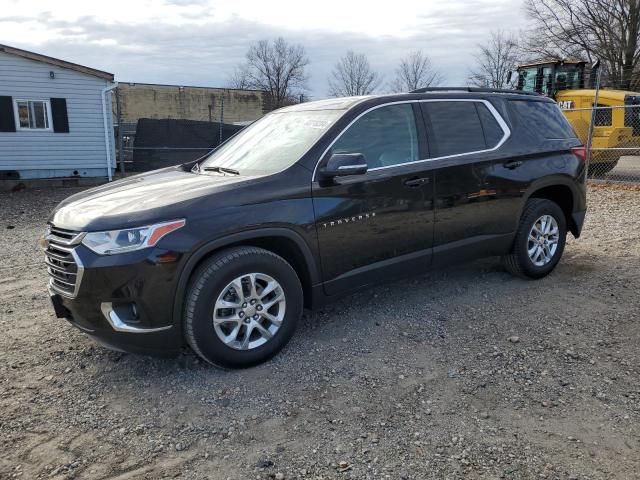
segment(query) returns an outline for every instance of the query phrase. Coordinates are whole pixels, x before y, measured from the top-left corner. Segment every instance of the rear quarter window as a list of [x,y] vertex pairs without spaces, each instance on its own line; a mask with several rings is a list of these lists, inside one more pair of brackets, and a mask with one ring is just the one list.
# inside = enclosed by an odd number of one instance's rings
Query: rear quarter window
[[522,128],[530,132],[535,132],[541,139],[572,139],[577,137],[568,121],[561,111],[555,103],[548,102],[517,100],[509,101],[510,108],[517,124]]
[[482,101],[453,101],[422,102],[422,108],[431,127],[431,132],[429,136],[429,142],[433,157],[438,157],[479,152],[495,148],[503,138],[505,134],[493,115]]
[[484,104],[480,103],[476,103],[476,108],[482,124],[487,148],[494,148],[501,141],[505,134],[494,116]]

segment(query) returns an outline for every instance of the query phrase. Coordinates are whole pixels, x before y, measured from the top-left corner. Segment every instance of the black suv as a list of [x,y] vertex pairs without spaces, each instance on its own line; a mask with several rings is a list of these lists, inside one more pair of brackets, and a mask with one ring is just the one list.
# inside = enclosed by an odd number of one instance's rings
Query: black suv
[[579,237],[586,210],[585,149],[554,102],[538,95],[467,89],[336,99],[299,104],[274,111],[237,134],[201,161],[138,175],[74,195],[60,204],[52,213],[43,242],[50,281],[49,288],[55,311],[99,342],[123,350],[144,353],[176,354],[186,343],[207,362],[226,367],[244,367],[269,359],[289,341],[305,307],[313,309],[345,293],[395,277],[426,270],[438,265],[487,256],[502,256],[507,269],[522,277],[541,278],[553,270],[563,253],[567,231]]

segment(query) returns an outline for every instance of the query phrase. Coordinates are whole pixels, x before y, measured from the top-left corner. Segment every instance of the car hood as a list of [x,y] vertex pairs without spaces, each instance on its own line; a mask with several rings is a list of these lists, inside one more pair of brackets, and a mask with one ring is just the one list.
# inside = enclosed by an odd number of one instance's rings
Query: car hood
[[174,218],[183,218],[188,211],[189,203],[195,203],[212,194],[223,192],[256,179],[258,177],[238,176],[226,176],[215,174],[197,174],[173,167],[120,180],[73,195],[59,204],[51,214],[49,221],[57,227],[77,231],[95,231],[140,226],[158,221],[170,220]]

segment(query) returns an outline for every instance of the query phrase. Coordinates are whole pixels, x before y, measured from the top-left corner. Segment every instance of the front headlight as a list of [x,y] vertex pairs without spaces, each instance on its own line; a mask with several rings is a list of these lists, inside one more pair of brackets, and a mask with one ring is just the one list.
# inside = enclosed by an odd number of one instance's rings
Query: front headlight
[[90,232],[85,235],[82,241],[83,244],[96,253],[102,255],[109,255],[133,251],[155,246],[162,237],[184,226],[186,221],[182,219],[169,222],[165,222],[137,228],[133,228],[100,232]]

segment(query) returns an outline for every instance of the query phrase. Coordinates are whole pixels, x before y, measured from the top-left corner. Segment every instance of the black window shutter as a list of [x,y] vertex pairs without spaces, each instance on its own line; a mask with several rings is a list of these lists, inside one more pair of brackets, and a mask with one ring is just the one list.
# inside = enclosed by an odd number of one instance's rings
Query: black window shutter
[[50,100],[51,108],[52,112],[51,113],[53,124],[53,131],[56,133],[68,133],[69,129],[66,100],[65,98],[51,98]]
[[12,96],[0,96],[0,132],[15,132],[16,130],[15,119],[14,114]]

